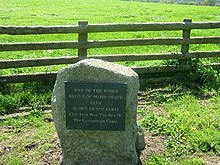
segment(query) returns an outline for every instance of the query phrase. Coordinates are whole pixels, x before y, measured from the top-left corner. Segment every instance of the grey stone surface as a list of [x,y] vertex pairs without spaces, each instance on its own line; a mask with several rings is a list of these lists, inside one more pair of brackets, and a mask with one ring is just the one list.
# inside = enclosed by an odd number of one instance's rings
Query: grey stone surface
[[[52,99],[52,113],[55,125],[61,144],[63,155],[63,164],[68,165],[134,165],[138,164],[138,155],[137,151],[141,151],[144,147],[145,143],[144,142],[143,133],[136,123],[137,99],[137,95],[139,88],[139,82],[138,75],[131,69],[127,67],[99,60],[91,59],[87,59],[66,67],[59,71],[57,75],[57,79],[54,87]],[[121,131],[81,130],[67,130],[65,120],[65,95],[64,82],[67,80],[92,81],[99,82],[106,81],[110,82],[127,83],[126,106],[125,127],[125,131]]]

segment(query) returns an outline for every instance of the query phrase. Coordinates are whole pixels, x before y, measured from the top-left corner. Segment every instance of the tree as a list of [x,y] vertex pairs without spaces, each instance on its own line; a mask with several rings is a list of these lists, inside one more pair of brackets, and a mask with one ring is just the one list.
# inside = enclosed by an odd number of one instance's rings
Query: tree
[[205,0],[205,5],[214,6],[216,5],[217,1],[218,0]]

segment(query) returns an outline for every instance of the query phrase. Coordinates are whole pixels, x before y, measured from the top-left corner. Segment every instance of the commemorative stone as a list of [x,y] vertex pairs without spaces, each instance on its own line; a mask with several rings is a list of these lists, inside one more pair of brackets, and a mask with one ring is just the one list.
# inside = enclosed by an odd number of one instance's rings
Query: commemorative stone
[[66,67],[60,70],[57,75],[57,79],[54,87],[52,99],[52,113],[56,129],[60,140],[63,157],[62,164],[67,165],[135,165],[140,164],[139,157],[141,151],[145,147],[143,131],[136,123],[137,105],[137,94],[139,87],[139,81],[138,76],[134,71],[127,67],[95,59],[87,59]]

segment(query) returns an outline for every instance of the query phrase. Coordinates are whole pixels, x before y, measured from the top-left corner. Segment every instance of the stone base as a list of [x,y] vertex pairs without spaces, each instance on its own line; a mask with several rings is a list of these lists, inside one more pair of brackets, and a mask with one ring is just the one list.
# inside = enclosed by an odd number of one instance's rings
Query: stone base
[[[137,165],[139,163],[139,157],[141,150],[143,150],[145,145],[143,131],[136,123],[137,107],[138,102],[137,95],[139,88],[139,79],[137,74],[130,68],[107,62],[101,60],[87,59],[88,60],[83,60],[73,65],[66,67],[58,72],[52,98],[52,113],[54,122],[60,141],[63,154],[63,164],[66,165]],[[121,83],[127,83],[126,96],[125,130],[123,131],[82,130],[66,129],[66,118],[65,95],[65,81],[70,81],[69,80],[102,82]]]

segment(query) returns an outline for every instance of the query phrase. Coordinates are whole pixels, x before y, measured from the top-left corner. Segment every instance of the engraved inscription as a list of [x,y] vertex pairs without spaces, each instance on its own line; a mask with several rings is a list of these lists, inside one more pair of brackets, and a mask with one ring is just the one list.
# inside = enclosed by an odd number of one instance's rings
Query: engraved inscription
[[91,82],[69,81],[65,81],[65,90],[66,112],[66,125],[67,129],[93,130],[104,130],[121,131],[125,131],[125,124],[126,94],[126,90],[127,84],[123,83],[96,82]]

